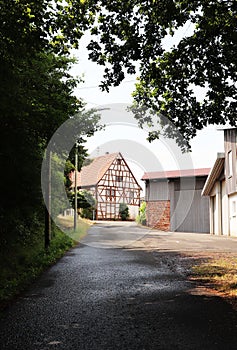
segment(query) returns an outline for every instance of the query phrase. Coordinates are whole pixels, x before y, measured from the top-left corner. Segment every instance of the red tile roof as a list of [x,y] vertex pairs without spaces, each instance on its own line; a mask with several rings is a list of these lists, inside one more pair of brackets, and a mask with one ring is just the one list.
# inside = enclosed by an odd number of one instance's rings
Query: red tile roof
[[[90,165],[82,167],[81,172],[77,172],[77,183],[78,183],[77,187],[92,187],[96,185],[100,180],[110,166],[118,156],[122,157],[120,153],[110,153],[112,154],[107,154],[102,156],[96,157]],[[72,172],[70,178],[72,182],[72,187],[75,187],[75,172]]]
[[175,178],[186,177],[191,177],[208,176],[209,173],[211,169],[209,168],[203,168],[199,169],[195,169],[177,170],[169,171],[151,172],[147,172],[143,174],[142,180],[161,179]]

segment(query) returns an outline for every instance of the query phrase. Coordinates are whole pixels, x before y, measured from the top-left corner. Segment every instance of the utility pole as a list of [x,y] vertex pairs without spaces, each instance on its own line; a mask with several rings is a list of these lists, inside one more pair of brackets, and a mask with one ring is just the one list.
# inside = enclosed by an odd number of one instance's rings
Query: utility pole
[[46,198],[45,217],[45,249],[49,249],[48,248],[50,244],[51,236],[51,152],[48,148],[46,151],[46,176],[47,180],[46,193]]
[[74,212],[74,231],[76,231],[77,227],[77,183],[78,181],[77,182],[78,175],[77,177],[78,167],[78,141],[76,141],[75,148],[75,195]]

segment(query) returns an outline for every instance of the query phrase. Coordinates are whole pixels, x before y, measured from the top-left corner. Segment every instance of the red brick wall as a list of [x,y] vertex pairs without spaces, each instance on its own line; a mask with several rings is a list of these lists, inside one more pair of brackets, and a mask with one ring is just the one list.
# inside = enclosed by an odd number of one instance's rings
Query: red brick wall
[[150,227],[158,229],[164,231],[169,231],[170,229],[170,201],[162,200],[158,201],[151,201],[146,203],[146,215],[147,225]]

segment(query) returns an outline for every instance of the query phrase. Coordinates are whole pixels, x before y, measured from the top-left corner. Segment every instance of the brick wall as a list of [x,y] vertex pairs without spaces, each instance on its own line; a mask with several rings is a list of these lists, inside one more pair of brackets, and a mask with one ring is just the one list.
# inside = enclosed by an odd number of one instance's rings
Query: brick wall
[[162,200],[158,201],[151,201],[146,203],[146,215],[147,225],[150,227],[158,229],[164,231],[169,231],[170,229],[170,201]]

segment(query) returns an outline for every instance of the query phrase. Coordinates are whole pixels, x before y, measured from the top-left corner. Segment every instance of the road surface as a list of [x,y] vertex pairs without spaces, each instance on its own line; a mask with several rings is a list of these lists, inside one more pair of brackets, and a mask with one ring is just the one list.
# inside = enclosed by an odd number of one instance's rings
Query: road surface
[[[106,223],[93,226],[88,235],[79,246],[72,250],[54,266],[45,273],[12,305],[5,311],[0,320],[0,349],[35,350],[62,349],[69,350],[149,350],[172,349],[236,349],[237,339],[237,314],[224,300],[216,296],[197,293],[196,284],[188,280],[185,259],[181,252],[180,242],[173,235],[147,231],[131,224],[111,224]],[[152,241],[163,242],[162,248],[149,251],[144,250],[149,233]],[[168,238],[174,245],[173,249],[164,248]],[[207,236],[202,236],[204,240],[209,241]],[[188,237],[184,234],[184,241]],[[176,244],[179,249],[174,250]]]

